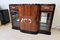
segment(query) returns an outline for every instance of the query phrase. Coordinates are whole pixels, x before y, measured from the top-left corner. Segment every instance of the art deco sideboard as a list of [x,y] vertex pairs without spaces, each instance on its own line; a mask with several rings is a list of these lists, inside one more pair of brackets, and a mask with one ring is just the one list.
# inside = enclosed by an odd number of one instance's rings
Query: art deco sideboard
[[34,34],[38,33],[51,34],[50,30],[51,32],[51,27],[54,13],[55,8],[55,4],[11,4],[9,5],[11,17],[12,25],[13,30],[14,29],[18,29],[22,31],[23,32],[31,33]]

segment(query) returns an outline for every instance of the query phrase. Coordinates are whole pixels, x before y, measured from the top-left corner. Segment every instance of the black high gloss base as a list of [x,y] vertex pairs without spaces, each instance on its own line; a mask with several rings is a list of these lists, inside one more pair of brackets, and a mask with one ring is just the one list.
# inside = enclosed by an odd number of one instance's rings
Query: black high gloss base
[[12,27],[12,29],[20,30],[19,29],[18,27]]
[[51,35],[51,32],[47,32],[47,31],[40,30],[39,33],[49,35]]
[[32,31],[28,32],[30,31],[20,30],[21,32],[31,34],[38,34],[38,32],[30,32]]

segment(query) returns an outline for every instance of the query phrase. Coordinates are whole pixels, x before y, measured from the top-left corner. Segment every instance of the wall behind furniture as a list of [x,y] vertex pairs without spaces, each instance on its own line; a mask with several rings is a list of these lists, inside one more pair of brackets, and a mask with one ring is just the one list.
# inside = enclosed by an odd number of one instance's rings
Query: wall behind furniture
[[0,0],[0,7],[3,9],[7,9],[8,8],[9,10],[9,4],[25,4],[23,3],[28,4],[26,3],[30,4],[35,3],[33,4],[37,3],[42,4],[43,3],[44,4],[48,4],[55,3],[56,4],[56,8],[53,21],[53,25],[52,26],[53,28],[59,26],[60,24],[60,17],[59,19],[60,15],[60,0]]

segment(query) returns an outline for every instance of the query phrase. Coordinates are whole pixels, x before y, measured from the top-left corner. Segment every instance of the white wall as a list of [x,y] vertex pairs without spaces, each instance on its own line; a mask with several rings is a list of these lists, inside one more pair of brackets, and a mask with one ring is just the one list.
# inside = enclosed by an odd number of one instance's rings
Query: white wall
[[59,11],[60,7],[60,0],[0,0],[0,7],[4,9],[8,9],[7,8],[9,9],[9,4],[22,4],[26,3],[30,4],[34,3],[38,3],[42,4],[40,3],[46,4],[51,3],[55,3],[56,5],[55,15],[54,16],[53,23],[52,27],[56,27],[56,26],[60,25],[60,18],[59,20],[60,14],[60,9]]

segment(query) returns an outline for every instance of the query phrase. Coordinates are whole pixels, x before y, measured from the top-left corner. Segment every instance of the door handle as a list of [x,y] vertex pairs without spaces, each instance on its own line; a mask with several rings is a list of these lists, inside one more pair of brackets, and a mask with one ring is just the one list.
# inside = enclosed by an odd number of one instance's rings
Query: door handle
[[29,21],[30,24],[32,21],[30,18],[23,18],[22,17],[21,22]]

